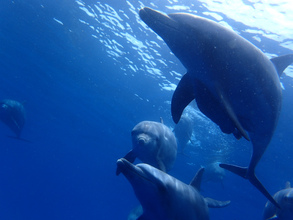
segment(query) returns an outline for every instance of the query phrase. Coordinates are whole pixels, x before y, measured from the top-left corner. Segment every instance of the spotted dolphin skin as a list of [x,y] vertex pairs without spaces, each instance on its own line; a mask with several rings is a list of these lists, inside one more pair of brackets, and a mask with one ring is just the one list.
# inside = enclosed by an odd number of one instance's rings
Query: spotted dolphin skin
[[1,101],[0,102],[0,120],[5,124],[16,134],[16,138],[20,138],[21,132],[25,123],[25,111],[23,105],[19,102],[14,100],[6,99]]
[[178,123],[184,109],[191,101],[195,99],[200,110],[221,128],[222,132],[232,134],[238,139],[242,137],[252,142],[253,148],[252,158],[248,167],[241,167],[225,164],[221,164],[220,166],[247,179],[275,205],[279,207],[271,196],[255,175],[255,168],[270,142],[278,121],[282,103],[282,97],[279,76],[287,66],[293,62],[293,55],[287,55],[275,58],[270,60],[257,48],[249,42],[232,31],[211,20],[185,13],[177,13],[166,15],[146,7],[139,11],[140,18],[165,41],[171,50],[186,68],[187,72],[180,81],[172,97],[171,110],[174,122]]
[[204,198],[199,192],[201,179],[204,169],[200,169],[189,185],[184,183],[162,171],[154,167],[144,163],[134,165],[123,158],[122,158],[117,161],[117,166],[128,180],[132,186],[136,196],[143,208],[143,214],[137,219],[140,220],[209,220],[209,214],[208,207],[216,208],[228,206],[231,201],[217,201],[210,198]]
[[286,183],[286,188],[281,190],[277,192],[274,196],[275,201],[280,205],[281,209],[278,209],[269,201],[266,203],[264,211],[263,220],[292,220],[293,218],[293,187],[292,189],[289,182]]
[[[134,148],[123,157],[132,163],[134,162],[136,158],[140,159],[143,162],[151,165],[165,172],[169,171],[172,167],[177,156],[177,144],[176,139],[172,131],[165,125],[164,125],[162,119],[160,123],[152,121],[143,121],[137,124],[133,129],[131,133],[132,141],[132,147]],[[117,170],[116,174],[119,175],[119,170]]]

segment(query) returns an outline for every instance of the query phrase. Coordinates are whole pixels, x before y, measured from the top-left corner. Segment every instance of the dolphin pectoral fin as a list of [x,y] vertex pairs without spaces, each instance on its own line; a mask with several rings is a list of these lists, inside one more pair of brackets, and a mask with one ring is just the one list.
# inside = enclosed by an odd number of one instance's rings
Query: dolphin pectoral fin
[[[130,150],[123,158],[130,162],[131,163],[133,163],[136,158],[136,157],[132,150]],[[117,177],[121,172],[119,168],[117,167],[116,172]]]
[[228,170],[244,178],[249,180],[267,199],[273,204],[277,207],[280,208],[280,207],[278,204],[268,192],[262,184],[257,178],[254,173],[249,175],[247,175],[248,168],[236,166],[235,165],[223,164],[219,164],[220,167]]
[[220,167],[225,169],[238,175],[242,177],[243,178],[247,179],[246,174],[247,174],[247,170],[249,170],[245,167],[243,167],[227,164],[219,164]]
[[191,80],[190,74],[186,73],[182,78],[179,83],[172,97],[171,106],[171,112],[173,120],[176,124],[179,122],[181,116],[183,111],[188,104],[194,99],[195,99],[194,91],[194,87],[192,83],[192,78]]
[[271,61],[274,65],[276,69],[279,76],[280,77],[283,72],[287,67],[289,65],[292,63],[293,63],[293,54],[289,54],[287,55],[281,56],[270,59]]
[[208,198],[204,198],[204,199],[206,202],[209,208],[220,208],[225,207],[229,205],[231,201],[220,201],[212,199],[207,197]]

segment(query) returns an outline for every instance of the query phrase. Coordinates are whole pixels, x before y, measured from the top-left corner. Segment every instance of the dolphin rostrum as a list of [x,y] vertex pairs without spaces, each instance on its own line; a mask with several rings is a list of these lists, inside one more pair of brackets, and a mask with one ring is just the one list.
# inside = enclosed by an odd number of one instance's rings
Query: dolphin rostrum
[[269,59],[255,46],[234,32],[211,20],[186,13],[177,13],[166,15],[146,7],[139,11],[140,18],[165,41],[171,50],[186,68],[187,72],[180,81],[172,97],[171,109],[173,121],[177,124],[185,107],[195,98],[199,109],[208,117],[221,128],[222,132],[232,134],[238,139],[242,137],[252,142],[253,148],[252,158],[248,167],[239,167],[234,165],[222,164],[220,166],[247,179],[275,205],[279,207],[275,201],[255,175],[255,168],[269,144],[277,124],[282,104],[281,89],[279,77],[285,68],[293,62],[293,54]]
[[208,207],[215,208],[224,207],[230,204],[230,201],[219,201],[209,198],[205,198],[199,193],[202,174],[203,174],[204,168],[199,169],[199,170],[189,185],[184,183],[164,172],[148,164],[142,163],[134,165],[125,159],[123,157],[117,161],[117,167],[129,181],[133,188],[136,196],[143,208],[143,214],[137,219],[140,220],[209,220],[209,214]]

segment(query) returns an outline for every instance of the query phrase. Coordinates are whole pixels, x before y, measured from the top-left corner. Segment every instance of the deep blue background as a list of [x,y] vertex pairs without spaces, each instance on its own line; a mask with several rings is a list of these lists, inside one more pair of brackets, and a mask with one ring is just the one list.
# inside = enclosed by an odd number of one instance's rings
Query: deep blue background
[[[172,92],[159,89],[159,79],[151,77],[146,73],[141,71],[131,77],[122,71],[123,63],[118,63],[106,53],[104,45],[91,36],[93,31],[78,20],[82,19],[94,22],[93,18],[88,18],[75,1],[64,1],[20,0],[1,2],[0,13],[0,99],[9,98],[24,102],[27,114],[27,121],[21,137],[33,142],[29,143],[7,138],[13,133],[1,123],[0,126],[0,219],[14,220],[55,219],[126,219],[129,211],[138,204],[130,185],[123,176],[115,177],[116,160],[124,155],[131,147],[130,132],[134,125],[143,120],[157,120],[162,116],[168,126],[174,126],[170,117],[170,106],[167,101],[171,100]],[[283,109],[275,135],[269,147],[257,168],[257,175],[272,194],[282,188],[287,180],[292,181],[292,147],[293,139],[292,132],[293,112],[292,101],[293,95],[292,78],[284,75],[281,80],[286,88],[283,92]],[[227,172],[223,185],[211,182],[203,184],[203,195],[218,199],[231,200],[231,205],[227,208],[211,210],[211,219],[261,219],[262,211],[266,200],[249,182]],[[194,153],[190,158],[179,155],[171,174],[183,181],[188,183],[202,163],[212,157],[211,152],[222,147],[223,142],[231,145],[229,155],[221,159],[241,165],[248,164],[252,146],[244,140],[238,141],[227,135],[212,135],[210,139],[202,138],[200,149],[186,149]],[[290,52],[279,47],[277,43],[263,38],[262,45],[256,45],[271,52],[276,51],[280,54],[285,54]],[[123,0],[107,2],[113,7],[127,11],[129,6]],[[246,27],[228,19],[226,20],[238,31]],[[184,74],[184,68],[173,63],[175,69]],[[138,99],[134,94],[146,97],[148,101]],[[167,46],[158,53],[168,54]],[[150,37],[137,32],[138,38]],[[62,21],[63,25],[58,24],[53,18]],[[136,21],[132,20],[131,26],[136,26]],[[90,5],[96,2],[87,1]],[[164,71],[171,67],[163,67]]]

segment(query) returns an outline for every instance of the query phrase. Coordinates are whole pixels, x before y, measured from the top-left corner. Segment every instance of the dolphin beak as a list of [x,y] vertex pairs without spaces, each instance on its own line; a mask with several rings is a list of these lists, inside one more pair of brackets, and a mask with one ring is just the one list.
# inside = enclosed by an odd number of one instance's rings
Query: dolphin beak
[[169,16],[159,12],[147,7],[143,7],[145,8],[140,9],[139,14],[140,18],[154,31],[163,38],[165,34],[169,34],[170,33],[166,32],[166,29],[172,29],[173,31],[177,31],[179,28],[179,24],[175,21],[169,17]]
[[116,163],[117,165],[116,175],[119,175],[122,171],[122,173],[127,170],[129,169],[131,170],[135,170],[135,165],[134,165],[128,161],[124,158],[120,158],[122,159],[118,159]]

